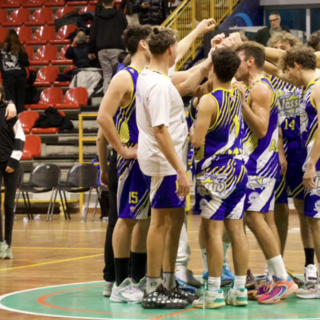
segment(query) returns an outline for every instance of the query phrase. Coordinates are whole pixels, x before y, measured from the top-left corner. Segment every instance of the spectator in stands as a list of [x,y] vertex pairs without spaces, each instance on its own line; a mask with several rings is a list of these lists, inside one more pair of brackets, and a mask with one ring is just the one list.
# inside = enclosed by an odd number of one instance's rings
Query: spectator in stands
[[281,18],[279,13],[277,12],[272,12],[269,16],[269,18],[270,26],[259,30],[256,35],[255,37],[255,41],[265,46],[269,46],[269,41],[270,39],[275,33],[285,31],[290,33],[290,31],[289,27],[285,26],[281,26]]
[[[17,117],[7,120],[6,117],[6,111],[8,104],[5,100],[5,92],[4,88],[0,83],[0,218],[0,259],[5,259],[3,258],[12,259],[13,257],[11,247],[14,218],[14,206],[16,191],[18,185],[20,172],[19,167],[19,162],[21,158],[24,146],[25,136],[21,125]],[[3,231],[1,209],[1,183],[4,179],[5,193],[5,201],[4,205],[5,215],[5,232],[3,237]]]
[[121,39],[122,34],[128,25],[127,19],[122,11],[115,9],[113,0],[102,0],[103,10],[97,12],[92,22],[92,25],[90,30],[89,51],[89,59],[91,60],[95,59],[97,53],[103,71],[104,83],[104,92],[106,92],[109,85],[112,73],[112,66],[117,63],[117,58],[120,52],[124,51],[125,47]]
[[67,50],[65,54],[65,58],[73,60],[75,65],[78,69],[83,68],[93,67],[100,68],[99,60],[95,59],[90,60],[88,56],[89,45],[87,41],[88,40],[85,29],[83,28],[79,28],[76,33],[76,35],[71,45]]
[[140,24],[161,25],[163,22],[167,17],[169,12],[168,9],[168,0],[136,0],[136,9],[139,13],[139,18]]
[[27,85],[27,76],[26,67],[30,66],[28,56],[23,46],[20,42],[18,36],[14,30],[9,30],[6,38],[0,46],[0,56],[1,70],[5,92],[7,99],[11,100],[15,103],[18,114],[24,110],[24,105],[26,93]]
[[308,46],[313,48],[316,51],[320,51],[320,30],[312,34],[311,35],[308,40],[307,43]]

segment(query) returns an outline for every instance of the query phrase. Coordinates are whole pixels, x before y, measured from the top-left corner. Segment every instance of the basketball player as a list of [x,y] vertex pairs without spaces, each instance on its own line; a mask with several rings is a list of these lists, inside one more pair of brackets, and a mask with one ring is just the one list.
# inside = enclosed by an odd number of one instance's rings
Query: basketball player
[[193,307],[204,308],[216,308],[225,305],[224,294],[221,288],[221,274],[224,258],[222,240],[223,229],[225,225],[232,242],[236,276],[226,299],[227,304],[238,306],[248,305],[247,299],[246,278],[248,259],[248,246],[243,227],[243,212],[247,181],[247,173],[242,159],[236,157],[242,154],[242,144],[240,131],[242,119],[241,111],[242,95],[239,90],[231,87],[231,82],[240,64],[240,60],[235,51],[229,48],[220,48],[212,53],[214,91],[201,98],[198,110],[198,115],[195,123],[191,130],[190,137],[195,150],[197,194],[196,198],[198,207],[201,213],[206,242],[209,276],[206,292],[200,299],[193,302]]
[[[237,81],[243,81],[246,87],[245,98],[242,112],[244,120],[243,133],[243,149],[248,176],[247,193],[245,202],[246,222],[258,241],[267,261],[269,271],[274,283],[263,282],[257,291],[253,293],[260,303],[265,304],[278,303],[280,299],[294,293],[298,288],[286,271],[280,252],[279,245],[273,232],[266,221],[266,214],[272,215],[274,208],[274,189],[276,177],[279,173],[278,139],[279,135],[278,126],[278,107],[276,94],[269,80],[263,74],[263,67],[265,60],[264,47],[254,42],[246,42],[239,46],[236,51],[241,60],[240,66],[235,76]],[[244,90],[243,85],[238,83],[238,89]]]
[[[186,172],[187,143],[188,131],[181,96],[168,77],[169,70],[175,63],[178,45],[177,39],[173,31],[155,27],[149,41],[148,41],[151,54],[151,61],[148,68],[143,70],[139,78],[137,88],[137,121],[139,129],[138,159],[150,191],[151,211],[151,220],[147,242],[148,255],[147,270],[147,285],[142,304],[142,308],[162,308],[171,309],[183,308],[195,299],[193,295],[179,292],[174,276],[175,264],[181,228],[184,221],[185,211],[185,198],[189,192],[190,184]],[[161,277],[161,268],[163,264],[163,281]]]
[[[320,77],[316,71],[316,59],[313,49],[305,47],[289,49],[282,58],[281,65],[282,69],[287,72],[288,77],[295,86],[304,88],[302,100],[301,104],[304,110],[301,119],[300,129],[302,136],[302,141],[307,150],[307,157],[303,166],[304,174],[303,178],[305,190],[304,213],[308,220],[313,238],[315,250],[320,269],[320,174],[320,132],[318,129],[320,118]],[[297,291],[297,296],[301,298],[320,298],[320,278]]]

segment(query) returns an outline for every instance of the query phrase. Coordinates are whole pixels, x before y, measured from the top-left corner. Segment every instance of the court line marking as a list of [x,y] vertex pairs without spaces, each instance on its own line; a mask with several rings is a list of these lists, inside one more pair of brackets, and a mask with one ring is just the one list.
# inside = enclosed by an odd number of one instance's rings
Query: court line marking
[[[37,313],[25,311],[13,309],[5,306],[1,303],[2,300],[10,296],[15,295],[20,293],[34,291],[42,289],[47,289],[64,286],[69,285],[76,285],[94,283],[101,283],[101,281],[91,281],[89,282],[84,282],[67,284],[50,286],[46,287],[42,287],[24,290],[18,291],[0,296],[0,308],[7,311],[25,314],[40,316],[44,316],[62,318],[83,319],[96,320],[94,319],[103,320],[130,320],[128,319],[108,318],[102,317],[104,318],[97,318],[83,317],[79,318],[79,316],[56,315],[52,314],[41,313]],[[206,317],[221,318],[225,317],[229,318],[234,317],[245,317],[261,316],[261,314],[257,315],[215,315],[209,314],[211,315],[185,315],[182,317],[202,317],[200,318]],[[194,310],[195,308],[188,309],[177,311],[180,312],[185,312]],[[312,318],[299,318],[299,320],[315,320],[319,318],[310,319]],[[290,318],[277,318],[277,320],[290,320]],[[268,314],[263,316],[269,317],[274,316],[276,317],[277,315]],[[154,318],[144,319],[146,320],[150,320],[161,319],[152,317]],[[311,315],[319,315],[320,313],[312,313]],[[297,315],[295,314],[287,314],[290,316]],[[310,314],[300,314],[303,315],[308,315]],[[280,316],[286,316],[281,314]],[[164,316],[166,315],[161,315]]]
[[61,260],[47,262],[36,264],[29,265],[23,266],[13,267],[2,269],[0,269],[0,272],[3,271],[13,270],[25,268],[34,267],[51,264],[67,262],[72,261],[83,259],[91,258],[96,257],[103,256],[104,254],[102,253],[100,254],[93,255],[87,256],[74,258]]

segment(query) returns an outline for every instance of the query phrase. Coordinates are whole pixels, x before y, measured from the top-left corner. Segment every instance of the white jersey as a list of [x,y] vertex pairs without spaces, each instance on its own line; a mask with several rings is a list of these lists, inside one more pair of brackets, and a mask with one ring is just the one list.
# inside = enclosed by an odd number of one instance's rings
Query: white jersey
[[137,82],[136,110],[137,122],[139,130],[138,153],[138,160],[142,171],[145,175],[152,176],[165,176],[174,175],[177,173],[167,160],[161,151],[153,133],[153,127],[164,125],[167,127],[177,153],[180,159],[186,168],[187,156],[187,145],[188,131],[183,102],[179,93],[172,83],[170,78],[157,72],[144,69],[140,75]]

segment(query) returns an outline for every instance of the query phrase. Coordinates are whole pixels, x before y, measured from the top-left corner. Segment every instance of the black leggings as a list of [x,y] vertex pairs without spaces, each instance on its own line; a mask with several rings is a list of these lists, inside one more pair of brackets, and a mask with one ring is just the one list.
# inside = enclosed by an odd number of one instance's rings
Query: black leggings
[[5,171],[7,166],[7,162],[0,162],[0,214],[1,212],[1,188],[2,178],[4,178],[5,194],[5,201],[4,205],[5,215],[5,236],[3,239],[2,215],[0,215],[1,219],[0,220],[0,240],[2,243],[5,239],[9,246],[11,246],[12,239],[12,235],[14,219],[14,207],[16,191],[18,185],[19,177],[19,171],[20,173],[19,167],[12,173],[6,173]]
[[117,207],[117,189],[118,185],[117,172],[117,154],[113,149],[113,153],[110,158],[110,162],[108,172],[109,201],[109,205],[108,226],[106,235],[105,250],[104,258],[105,260],[105,267],[103,271],[104,276],[104,280],[108,282],[115,282],[115,275],[114,256],[112,242],[112,238],[114,229],[118,218]]
[[13,77],[7,77],[3,79],[3,84],[5,91],[6,96],[6,100],[10,100],[14,101],[18,113],[20,113],[25,110],[24,109],[25,100],[27,87],[27,78],[25,77],[17,77],[11,76]]

